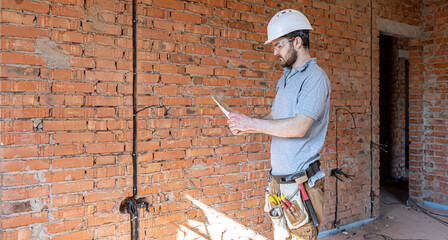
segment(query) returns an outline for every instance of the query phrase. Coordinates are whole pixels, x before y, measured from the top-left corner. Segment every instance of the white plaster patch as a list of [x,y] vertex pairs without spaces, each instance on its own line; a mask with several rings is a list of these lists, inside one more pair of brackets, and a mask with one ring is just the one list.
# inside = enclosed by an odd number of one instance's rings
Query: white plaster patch
[[64,53],[64,51],[57,45],[55,41],[53,41],[47,37],[41,37],[36,39],[35,48],[35,52],[41,54],[45,61],[45,62],[49,68],[69,68],[70,66],[70,56]]

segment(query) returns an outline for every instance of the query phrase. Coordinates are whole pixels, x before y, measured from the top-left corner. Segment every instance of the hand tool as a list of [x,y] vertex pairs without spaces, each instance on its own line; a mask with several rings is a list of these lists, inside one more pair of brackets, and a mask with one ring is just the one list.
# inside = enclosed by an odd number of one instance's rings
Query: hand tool
[[311,216],[314,226],[319,226],[319,222],[317,218],[316,214],[309,198],[303,185],[303,183],[307,181],[309,179],[304,171],[299,173],[294,175],[296,175],[295,181],[299,184],[300,190],[302,194],[304,201],[309,213]]
[[280,197],[279,198],[276,194],[272,195],[275,197],[279,205],[280,205],[282,201]]
[[292,205],[289,201],[284,195],[283,193],[281,196],[281,197],[283,201],[287,204],[288,208],[292,207]]
[[289,209],[289,208],[284,201],[281,201],[281,203],[285,209]]
[[295,216],[295,215],[292,210],[292,208],[291,210],[292,205],[286,197],[282,194],[281,197],[282,203],[285,209],[288,210],[289,210],[290,214],[294,216]]
[[269,195],[268,198],[272,204],[277,205],[281,204],[276,200],[278,199],[273,196],[275,195]]

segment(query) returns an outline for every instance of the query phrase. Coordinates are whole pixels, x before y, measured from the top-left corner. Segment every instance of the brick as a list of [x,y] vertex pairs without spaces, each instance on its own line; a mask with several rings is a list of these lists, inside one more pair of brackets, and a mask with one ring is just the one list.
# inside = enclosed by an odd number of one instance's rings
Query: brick
[[31,225],[29,224],[39,223],[43,222],[48,221],[48,213],[46,212],[43,212],[39,213],[35,213],[22,215],[6,218],[2,218],[1,222],[2,228],[13,228],[17,227]]
[[28,27],[22,26],[6,25],[2,25],[2,30],[0,34],[2,36],[20,37],[27,38],[49,37],[49,30],[41,28]]
[[58,171],[46,172],[45,175],[46,182],[51,182],[70,181],[84,179],[85,177],[85,171],[80,169],[76,170],[60,171]]
[[181,1],[173,0],[154,0],[153,4],[157,7],[167,8],[179,10],[184,10],[185,6],[185,3]]
[[0,128],[1,132],[16,132],[33,131],[33,122],[29,120],[24,120],[10,121],[2,120],[4,121],[0,121]]
[[114,179],[103,179],[105,180],[101,180],[97,182],[97,189],[111,189],[116,187],[116,180]]
[[3,181],[2,183],[4,187],[8,186],[12,186],[37,184],[41,182],[39,179],[35,179],[35,175],[33,174],[26,174],[22,173],[20,174],[8,175],[4,175],[3,177]]
[[[1,69],[0,75],[1,77],[18,78],[34,78],[38,76],[39,72],[40,72],[38,68],[19,67],[11,66],[0,66],[0,71]],[[7,81],[2,81],[1,84],[6,84],[9,82]],[[2,89],[6,89],[1,91],[7,91],[5,90],[9,88],[7,87],[3,87],[2,85]]]
[[158,128],[156,129],[165,128],[174,128],[179,126],[179,120],[177,119],[150,119],[148,122],[148,127],[153,129]]
[[58,240],[71,239],[86,240],[94,238],[94,230],[81,230],[83,231],[78,231],[64,234],[53,237],[53,239]]
[[179,222],[185,219],[185,213],[183,212],[179,212],[181,213],[174,213],[160,216],[156,219],[155,224],[156,226],[160,225],[164,225],[168,223]]
[[173,150],[173,151],[155,152],[154,155],[154,160],[157,160],[180,159],[185,157],[185,151],[183,150]]
[[[191,84],[192,80],[191,81],[191,77],[187,76],[171,75],[162,75],[161,80],[163,83],[170,84],[181,84],[186,85]],[[171,86],[166,86],[166,88],[169,88]],[[159,89],[163,87],[158,88]]]
[[239,146],[228,146],[224,147],[219,147],[215,149],[215,153],[218,155],[228,154],[232,154],[241,152],[241,147]]
[[49,165],[49,160],[47,159],[34,159],[30,160],[26,160],[20,161],[16,160],[12,161],[1,161],[0,164],[0,172],[12,172],[23,171],[48,169]]
[[67,231],[74,230],[82,228],[83,224],[82,223],[82,219],[73,219],[75,220],[71,220],[55,223],[46,225],[45,227],[47,231],[47,233],[53,234]]
[[217,68],[215,69],[214,70],[214,75],[219,76],[224,76],[235,77],[239,76],[240,72],[240,71],[235,69],[221,68]]
[[39,13],[48,14],[49,12],[49,6],[48,4],[31,1],[23,1],[19,2],[6,2],[2,4],[2,8],[9,9],[21,10]]
[[52,16],[53,17],[47,16],[37,16],[37,21],[36,19],[37,26],[41,26],[51,28],[60,28],[70,30],[77,30],[79,29],[81,24],[80,20],[76,20],[64,18],[60,18]]
[[98,227],[97,228],[97,237],[102,237],[113,236],[115,233],[115,226],[100,226]]
[[2,209],[1,213],[4,215],[9,215],[19,213],[26,213],[31,211],[32,210],[31,201],[15,201],[11,202],[7,202],[2,204]]
[[213,35],[213,28],[206,26],[200,25],[186,24],[186,29],[185,31],[189,33],[192,33],[204,35]]
[[52,116],[58,118],[89,118],[94,117],[94,109],[92,108],[66,108],[60,108],[54,107],[56,108],[53,108]]
[[27,54],[23,53],[8,52],[4,52],[0,54],[3,63],[17,64],[36,65],[45,65],[44,60],[40,57],[36,55]]
[[11,23],[27,25],[32,25],[35,17],[34,15],[31,15],[20,13],[5,11],[1,11],[1,21],[4,23]]
[[90,38],[86,35],[80,32],[73,32],[53,30],[52,33],[52,40],[59,41],[77,43],[81,43],[93,41],[93,39],[88,39]]
[[1,112],[1,116],[3,119],[14,118],[16,119],[21,118],[40,118],[49,117],[49,109],[47,108],[34,108],[28,107],[30,108],[24,107],[26,108],[3,108]]
[[36,105],[38,101],[37,96],[23,95],[1,95],[0,98],[0,100],[4,106],[19,106]]
[[116,82],[123,82],[124,78],[124,77],[123,73],[117,72],[96,71],[87,71],[86,74],[86,79],[89,80],[111,81]]
[[84,149],[82,145],[81,144],[75,145],[77,144],[66,144],[62,145],[54,145],[42,146],[40,149],[40,155],[43,156],[59,156],[76,155],[84,153]]
[[213,155],[214,151],[214,149],[212,148],[199,148],[195,149],[187,149],[186,154],[187,157],[198,157],[209,156]]
[[[166,181],[183,179],[185,176],[184,172],[181,170],[177,171],[173,171],[167,172],[169,171],[160,172],[156,174],[153,175],[153,182],[161,182]],[[173,162],[177,162],[179,161],[175,161]],[[175,168],[179,169],[178,167]],[[191,166],[191,164],[188,165]]]
[[173,106],[173,105],[177,106],[182,105],[187,105],[187,106],[192,104],[191,100],[190,98],[182,97],[164,97],[163,96],[162,101],[165,106]]
[[84,32],[90,32],[104,34],[114,35],[118,36],[121,35],[122,30],[121,26],[106,24],[102,25],[98,28],[96,27],[99,27],[90,22],[84,22],[82,26],[84,28],[82,28]]
[[38,133],[34,134],[28,133],[23,133],[19,134],[2,134],[0,135],[2,144],[5,145],[15,145],[34,144],[44,144],[49,142],[49,134],[47,133]]
[[184,160],[180,160],[178,161],[174,161],[164,162],[162,165],[162,166],[164,170],[181,169],[190,168],[192,164],[192,161]]
[[87,219],[87,225],[88,227],[102,225],[110,223],[119,221],[120,217],[120,215],[114,214],[106,214],[102,215],[98,215],[88,218]]
[[52,204],[53,207],[60,207],[76,205],[81,205],[83,202],[83,196],[79,194],[80,195],[76,195],[67,195],[57,196],[53,197]]
[[10,189],[6,189],[2,190],[3,193],[1,197],[2,201],[14,200],[18,200],[32,198],[43,197],[48,196],[49,192],[49,190],[47,186],[42,186],[40,187],[30,187],[24,188]]
[[123,104],[123,98],[119,97],[103,96],[87,96],[86,99],[85,104],[88,106],[122,106]]
[[92,190],[93,188],[93,181],[82,181],[80,182],[63,183],[59,184],[53,184],[52,189],[52,194],[72,193],[86,191]]
[[205,75],[212,75],[213,73],[213,69],[209,67],[195,66],[187,66],[186,69],[186,73],[188,74]]
[[71,82],[70,82],[57,82],[53,84],[52,91],[55,92],[61,92],[66,93],[70,92],[75,93],[81,92],[82,93],[89,93],[94,92],[94,87],[92,83]]
[[87,121],[83,120],[71,120],[63,121],[50,120],[46,121],[43,121],[43,130],[46,131],[56,131],[75,130],[86,130],[87,128]]
[[2,147],[1,154],[1,159],[18,158],[33,157],[37,157],[38,155],[38,151],[37,146],[29,146],[17,147],[13,146],[15,147]]
[[116,176],[122,175],[124,172],[124,168],[122,167],[114,167],[110,166],[112,167],[105,167],[99,168],[89,169],[85,172],[87,173],[87,178],[100,178]]
[[79,7],[78,6],[72,7],[63,6],[53,5],[52,8],[52,14],[60,16],[70,17],[77,18],[84,18],[84,11]]
[[182,140],[174,140],[162,141],[161,144],[161,148],[165,149],[176,148],[187,148],[191,146],[191,140],[189,139],[184,139]]
[[177,137],[178,138],[195,137],[200,135],[200,129],[191,128],[189,129],[174,129],[172,132],[173,136]]
[[173,12],[175,11],[171,12],[171,16],[172,20],[177,21],[189,22],[191,23],[200,24],[201,22],[201,16],[199,15],[190,14],[181,12]]
[[78,105],[78,106],[83,104],[84,103],[83,96],[75,95],[64,95],[64,103],[69,106],[70,105]]
[[104,201],[113,200],[117,200],[123,197],[123,194],[120,192],[112,192],[108,191],[110,192],[95,192],[89,193],[85,195],[85,202],[89,203],[94,202]]
[[120,152],[124,151],[124,145],[121,143],[99,143],[97,144],[90,144],[86,145],[86,153],[109,153]]
[[192,12],[199,13],[206,15],[212,15],[213,12],[213,8],[209,6],[194,4],[196,3],[190,2],[192,3],[186,3],[185,8],[187,10]]
[[32,230],[29,228],[22,228],[22,229],[10,231],[2,231],[0,236],[5,240],[25,239],[31,239],[33,236]]

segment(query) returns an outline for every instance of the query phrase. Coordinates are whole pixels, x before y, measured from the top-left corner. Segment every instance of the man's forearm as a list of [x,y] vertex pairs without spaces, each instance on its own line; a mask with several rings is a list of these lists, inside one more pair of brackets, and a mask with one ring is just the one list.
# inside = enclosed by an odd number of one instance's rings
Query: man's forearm
[[252,118],[240,113],[230,113],[228,122],[231,130],[233,134],[258,133],[262,133],[280,137],[303,137],[311,126],[314,120],[306,115],[298,114],[295,117],[282,119],[273,119],[274,115],[273,114],[269,114],[262,119]]
[[298,114],[296,117],[283,119],[252,119],[251,129],[249,130],[270,135],[281,137],[303,137],[306,133],[311,125],[315,121],[307,116]]

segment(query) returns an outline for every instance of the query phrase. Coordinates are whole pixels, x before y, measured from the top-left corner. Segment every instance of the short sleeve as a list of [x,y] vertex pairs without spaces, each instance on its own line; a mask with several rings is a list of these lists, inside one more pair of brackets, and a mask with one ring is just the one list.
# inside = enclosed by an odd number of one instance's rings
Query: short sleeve
[[320,114],[320,112],[324,109],[327,101],[329,100],[330,86],[329,80],[325,73],[321,72],[312,75],[307,79],[304,82],[300,91],[299,90],[295,111],[296,114],[302,114],[310,117],[316,120]]

